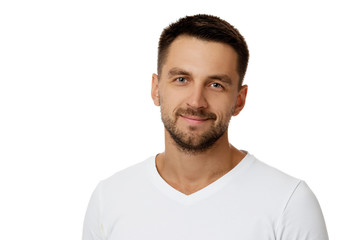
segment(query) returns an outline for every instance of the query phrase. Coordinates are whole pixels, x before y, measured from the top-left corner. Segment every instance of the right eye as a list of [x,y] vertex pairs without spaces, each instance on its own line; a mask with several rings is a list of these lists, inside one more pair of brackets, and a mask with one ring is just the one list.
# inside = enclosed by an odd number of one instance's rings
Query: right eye
[[187,81],[187,79],[183,77],[179,77],[175,79],[176,82],[181,83],[186,83]]

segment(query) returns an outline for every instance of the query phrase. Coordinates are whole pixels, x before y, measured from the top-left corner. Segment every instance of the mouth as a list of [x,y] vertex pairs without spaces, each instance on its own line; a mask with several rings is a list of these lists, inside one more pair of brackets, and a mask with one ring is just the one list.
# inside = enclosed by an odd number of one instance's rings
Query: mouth
[[215,114],[210,112],[206,112],[202,110],[199,110],[197,111],[190,108],[186,109],[178,109],[176,113],[177,117],[181,118],[183,120],[187,123],[191,125],[200,125],[209,122],[209,120],[213,120],[215,121],[217,117],[216,116]]
[[209,120],[208,118],[201,118],[197,116],[190,116],[184,115],[180,115],[180,117],[184,119],[187,122],[191,124],[195,124],[196,125],[201,124]]

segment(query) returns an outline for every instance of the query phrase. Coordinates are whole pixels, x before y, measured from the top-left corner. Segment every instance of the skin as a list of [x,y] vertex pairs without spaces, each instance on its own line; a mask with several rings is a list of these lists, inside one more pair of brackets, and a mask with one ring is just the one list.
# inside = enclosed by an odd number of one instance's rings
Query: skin
[[[194,144],[200,142],[201,137],[219,124],[228,124],[232,116],[238,115],[244,106],[248,88],[245,84],[238,91],[239,77],[237,71],[237,55],[231,46],[221,43],[205,41],[189,36],[181,35],[175,39],[171,45],[166,59],[162,67],[161,76],[153,74],[151,94],[154,104],[161,107],[162,117],[172,121],[177,130],[182,133],[185,139],[191,138]],[[221,177],[237,165],[244,157],[246,153],[237,149],[230,144],[228,138],[228,132],[227,127],[224,133],[208,150],[197,152],[185,151],[178,146],[165,128],[165,151],[157,155],[156,160],[157,169],[162,178],[172,187],[186,195],[194,193],[207,186]],[[216,119],[196,116],[187,114],[175,115],[179,109],[190,109],[194,111],[202,111],[216,115]]]

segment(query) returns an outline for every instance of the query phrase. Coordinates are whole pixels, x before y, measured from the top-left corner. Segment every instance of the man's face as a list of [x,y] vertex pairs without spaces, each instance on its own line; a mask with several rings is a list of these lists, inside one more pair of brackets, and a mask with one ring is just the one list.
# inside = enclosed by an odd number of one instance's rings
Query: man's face
[[161,106],[161,115],[165,128],[180,149],[192,153],[202,152],[212,146],[218,139],[222,137],[227,130],[231,117],[238,114],[244,105],[247,90],[246,85],[238,92],[239,77],[237,71],[237,53],[228,45],[221,43],[206,41],[187,36],[179,36],[169,47],[168,54],[163,65],[160,80],[157,75],[153,75],[152,96],[155,104]]

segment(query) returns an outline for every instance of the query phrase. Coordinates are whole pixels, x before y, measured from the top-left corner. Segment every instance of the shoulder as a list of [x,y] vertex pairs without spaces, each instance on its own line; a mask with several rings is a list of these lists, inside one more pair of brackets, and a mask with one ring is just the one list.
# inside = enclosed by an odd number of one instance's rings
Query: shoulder
[[98,187],[102,189],[100,190],[104,193],[108,192],[111,193],[118,190],[124,190],[130,188],[134,188],[134,186],[141,184],[146,181],[146,177],[148,176],[148,171],[150,167],[154,160],[154,157],[150,157],[145,160],[117,172],[111,176],[105,179],[100,182]]
[[259,160],[253,156],[249,154],[249,165],[248,172],[249,176],[254,183],[259,183],[257,184],[261,186],[272,190],[276,189],[283,190],[293,190],[303,181],[286,173]]
[[248,153],[246,161],[246,171],[242,171],[243,175],[238,177],[243,181],[237,181],[240,187],[244,187],[240,189],[245,189],[247,194],[247,199],[255,205],[258,206],[261,211],[269,211],[275,216],[279,216],[285,207],[291,197],[297,189],[303,182],[303,181],[287,174],[257,159]]
[[[254,157],[250,156],[251,158],[248,170],[248,179],[249,185],[259,200],[262,206],[266,206],[274,211],[277,222],[276,234],[279,236],[279,239],[292,239],[292,236],[299,236],[299,239],[328,239],[324,220],[320,206],[314,194],[304,180],[298,179],[287,174],[258,160]],[[262,201],[266,198],[266,202]]]

